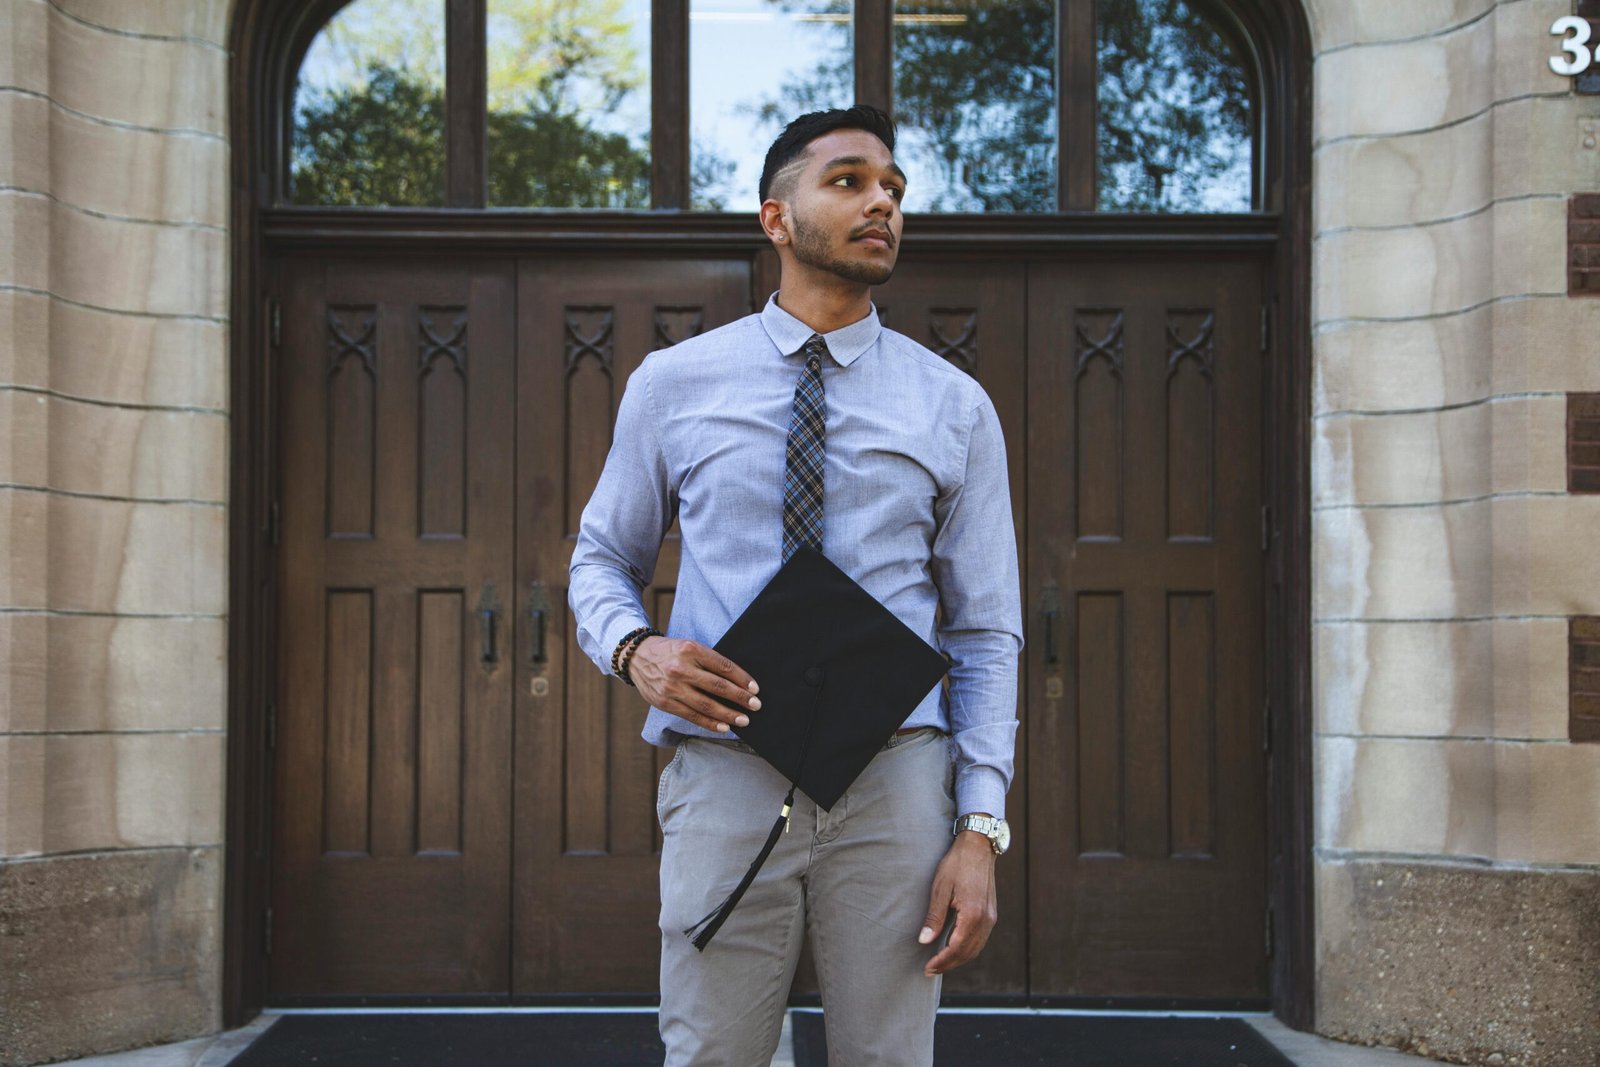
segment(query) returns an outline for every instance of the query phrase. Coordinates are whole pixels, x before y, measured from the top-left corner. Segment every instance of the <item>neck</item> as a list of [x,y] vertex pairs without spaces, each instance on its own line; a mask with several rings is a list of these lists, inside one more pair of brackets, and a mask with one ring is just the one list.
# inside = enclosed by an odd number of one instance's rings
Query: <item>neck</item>
[[860,283],[847,281],[830,275],[831,285],[821,279],[783,277],[780,281],[780,287],[776,298],[778,306],[819,334],[825,334],[857,322],[868,314],[870,307],[870,287]]

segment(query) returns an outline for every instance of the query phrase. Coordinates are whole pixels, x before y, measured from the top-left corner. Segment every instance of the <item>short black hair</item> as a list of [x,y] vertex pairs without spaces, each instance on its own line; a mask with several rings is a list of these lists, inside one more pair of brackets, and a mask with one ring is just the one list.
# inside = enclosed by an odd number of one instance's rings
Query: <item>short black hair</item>
[[809,144],[820,136],[839,129],[859,129],[874,135],[892,152],[896,134],[895,124],[888,114],[873,105],[858,103],[849,108],[835,108],[803,114],[790,122],[768,150],[758,189],[760,199],[763,203],[768,199],[774,179],[791,162],[804,154]]

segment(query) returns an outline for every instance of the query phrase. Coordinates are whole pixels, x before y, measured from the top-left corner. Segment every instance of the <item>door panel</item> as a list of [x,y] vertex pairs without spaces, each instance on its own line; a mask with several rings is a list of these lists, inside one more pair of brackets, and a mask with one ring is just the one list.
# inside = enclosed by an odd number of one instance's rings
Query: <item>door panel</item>
[[1028,519],[1033,650],[1028,657],[1032,833],[1030,991],[1037,997],[1265,998],[1265,762],[1261,734],[1262,701],[1260,264],[1242,260],[1180,262],[1170,259],[1036,266],[1029,278]]
[[[547,628],[542,661],[533,655],[536,633],[519,640],[517,665],[514,893],[514,990],[528,997],[573,992],[654,994],[658,983],[659,832],[654,809],[656,777],[671,753],[648,746],[639,736],[647,707],[636,691],[602,675],[579,648],[567,605],[567,572],[582,510],[600,476],[625,382],[647,353],[749,313],[749,260],[610,258],[519,262],[517,436],[519,618],[531,625],[542,602]],[[655,580],[642,594],[655,626],[666,630],[679,560],[676,525],[658,557]]]
[[291,261],[283,267],[283,475],[274,879],[269,987],[276,1000],[369,994],[503,994],[509,983],[510,684],[506,650],[512,571],[512,276],[507,266],[447,262],[397,266],[373,261]]

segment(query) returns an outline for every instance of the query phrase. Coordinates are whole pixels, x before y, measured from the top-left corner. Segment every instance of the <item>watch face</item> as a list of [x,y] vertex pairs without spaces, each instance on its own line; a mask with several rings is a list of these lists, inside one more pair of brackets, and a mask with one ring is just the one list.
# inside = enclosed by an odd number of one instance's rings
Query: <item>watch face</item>
[[1011,841],[1011,835],[1008,823],[1004,820],[997,820],[997,833],[994,840],[999,853],[1003,853],[1009,848]]

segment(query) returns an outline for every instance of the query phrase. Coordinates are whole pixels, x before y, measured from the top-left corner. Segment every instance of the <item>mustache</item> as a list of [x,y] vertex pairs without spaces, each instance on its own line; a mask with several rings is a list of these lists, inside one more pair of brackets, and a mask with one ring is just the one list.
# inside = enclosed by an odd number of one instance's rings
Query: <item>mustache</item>
[[894,247],[895,241],[892,233],[886,227],[868,226],[852,234],[850,239],[854,240],[869,236],[881,237],[890,247]]

